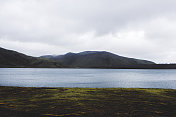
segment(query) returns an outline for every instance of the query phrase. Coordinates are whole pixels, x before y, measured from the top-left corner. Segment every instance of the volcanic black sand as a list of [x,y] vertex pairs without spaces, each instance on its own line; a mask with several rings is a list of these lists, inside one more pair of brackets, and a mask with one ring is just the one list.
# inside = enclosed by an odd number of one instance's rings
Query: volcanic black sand
[[0,117],[176,117],[176,90],[168,89],[151,89],[117,88],[38,88],[16,87],[0,87]]

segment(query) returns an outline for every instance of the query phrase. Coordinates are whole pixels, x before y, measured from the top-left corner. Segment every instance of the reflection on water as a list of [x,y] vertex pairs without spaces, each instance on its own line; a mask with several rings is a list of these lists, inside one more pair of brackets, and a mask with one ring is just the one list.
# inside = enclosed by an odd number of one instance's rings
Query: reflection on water
[[176,89],[176,70],[139,70],[125,69],[127,70],[119,69],[56,69],[34,68],[1,68],[0,71],[0,86],[15,86],[36,87],[82,87],[103,88],[115,87],[132,88],[167,88]]

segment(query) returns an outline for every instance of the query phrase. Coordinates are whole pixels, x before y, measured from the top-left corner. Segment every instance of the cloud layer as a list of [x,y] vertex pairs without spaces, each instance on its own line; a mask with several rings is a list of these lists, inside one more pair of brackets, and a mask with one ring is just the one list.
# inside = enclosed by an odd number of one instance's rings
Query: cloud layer
[[120,55],[151,60],[160,63],[176,63],[176,12],[176,0],[171,0],[167,1],[163,0],[51,0],[0,0],[0,46],[5,48],[12,49],[31,55],[36,56],[47,54],[63,54],[70,51],[73,52],[78,52],[88,50],[103,50],[112,52]]

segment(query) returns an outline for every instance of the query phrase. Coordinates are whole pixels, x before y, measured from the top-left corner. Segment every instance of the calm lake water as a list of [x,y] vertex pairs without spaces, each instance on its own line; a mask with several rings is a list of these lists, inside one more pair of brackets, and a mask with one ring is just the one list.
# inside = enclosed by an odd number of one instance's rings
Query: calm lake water
[[176,70],[151,70],[121,69],[49,69],[41,68],[43,69],[37,68],[0,68],[0,86],[14,86],[35,87],[80,87],[101,88],[108,88],[112,87],[119,88],[117,87],[130,88],[161,88],[176,89]]

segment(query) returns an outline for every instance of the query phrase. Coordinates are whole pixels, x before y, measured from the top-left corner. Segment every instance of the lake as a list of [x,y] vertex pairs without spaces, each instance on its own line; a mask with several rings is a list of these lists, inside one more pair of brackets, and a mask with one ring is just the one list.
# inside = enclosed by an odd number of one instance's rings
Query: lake
[[100,88],[120,88],[118,87],[127,88],[157,88],[176,89],[176,70],[165,70],[137,69],[59,69],[37,68],[0,68],[0,86],[13,86],[34,87],[79,87]]

